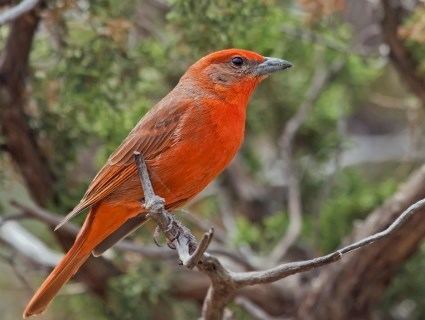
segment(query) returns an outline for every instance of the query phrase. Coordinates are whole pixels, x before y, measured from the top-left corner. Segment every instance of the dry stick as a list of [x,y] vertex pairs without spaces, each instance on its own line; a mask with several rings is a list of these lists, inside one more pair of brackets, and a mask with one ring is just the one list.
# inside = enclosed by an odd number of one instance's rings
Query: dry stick
[[222,319],[225,307],[236,294],[238,289],[247,286],[274,282],[291,275],[332,263],[341,259],[343,255],[357,249],[372,243],[387,236],[402,225],[408,218],[425,205],[425,199],[418,201],[407,209],[385,230],[324,256],[309,260],[282,264],[276,267],[261,271],[245,272],[232,272],[223,267],[219,260],[205,252],[213,234],[212,230],[204,235],[202,242],[198,248],[194,237],[189,230],[169,214],[165,209],[165,204],[163,199],[156,196],[152,187],[146,165],[140,153],[135,153],[135,159],[142,185],[145,189],[145,206],[150,217],[155,220],[169,241],[176,246],[180,258],[184,265],[191,267],[197,264],[198,269],[210,278],[211,284],[204,302],[202,312],[202,318],[208,320],[218,320]]
[[350,252],[370,244],[387,236],[397,229],[410,217],[417,211],[425,206],[425,199],[422,199],[409,207],[389,226],[385,230],[365,238],[327,255],[313,259],[297,262],[282,264],[274,268],[262,271],[239,273],[234,273],[234,279],[238,286],[243,287],[241,286],[260,284],[273,282],[293,274],[305,271],[334,262],[341,259],[343,255]]
[[1,13],[0,14],[0,25],[1,25],[5,24],[14,20],[20,16],[33,9],[39,2],[39,0],[25,0],[23,1],[17,5],[8,9],[7,9]]
[[201,259],[203,255],[209,246],[211,242],[214,233],[214,229],[212,227],[208,232],[204,234],[199,245],[197,247],[193,253],[186,262],[185,266],[190,269],[194,268]]

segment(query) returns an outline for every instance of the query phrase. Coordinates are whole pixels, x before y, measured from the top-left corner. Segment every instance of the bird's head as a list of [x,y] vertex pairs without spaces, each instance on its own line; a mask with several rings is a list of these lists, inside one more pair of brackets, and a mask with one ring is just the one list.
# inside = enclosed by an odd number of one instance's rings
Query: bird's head
[[251,51],[240,49],[226,49],[209,54],[199,60],[190,67],[183,78],[194,79],[206,89],[222,95],[236,96],[240,94],[249,97],[258,83],[272,73],[290,68],[293,65],[288,61],[276,58],[266,57]]

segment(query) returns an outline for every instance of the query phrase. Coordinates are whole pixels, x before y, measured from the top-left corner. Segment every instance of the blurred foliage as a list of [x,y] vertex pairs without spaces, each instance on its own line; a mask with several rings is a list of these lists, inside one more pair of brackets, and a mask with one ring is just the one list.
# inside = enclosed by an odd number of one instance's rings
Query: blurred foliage
[[[33,119],[33,125],[46,140],[51,157],[52,165],[59,179],[57,188],[63,191],[62,210],[72,206],[84,190],[87,176],[75,174],[77,158],[82,157],[81,150],[95,148],[99,165],[155,101],[168,92],[188,64],[209,51],[232,46],[253,49],[267,55],[286,57],[294,63],[297,69],[290,77],[279,76],[269,79],[255,96],[248,117],[248,132],[270,135],[274,138],[279,135],[284,123],[295,111],[302,100],[317,63],[328,63],[338,58],[345,58],[346,54],[308,42],[302,42],[282,32],[283,26],[303,25],[302,19],[293,8],[293,4],[261,0],[253,0],[237,2],[215,1],[183,1],[175,0],[170,2],[171,6],[167,24],[158,37],[139,38],[131,32],[137,17],[131,13],[137,2],[98,1],[88,4],[86,8],[78,7],[77,3],[68,7],[63,23],[62,46],[53,50],[51,37],[38,37],[31,57],[33,68],[33,94],[38,107]],[[300,145],[305,153],[313,154],[318,161],[325,161],[331,158],[339,139],[336,128],[338,118],[349,109],[349,105],[341,106],[340,102],[352,99],[368,88],[368,83],[379,75],[379,70],[372,60],[362,64],[356,56],[348,56],[347,66],[341,74],[341,81],[336,81],[324,91],[316,108],[299,135]],[[326,21],[315,26],[323,34],[342,43],[351,35],[343,24],[329,28]],[[248,135],[244,153],[251,156],[250,163],[255,164],[255,152],[248,151],[253,147],[249,142],[251,135]],[[244,23],[249,18],[250,26]],[[70,183],[74,188],[68,190]]]
[[[52,12],[46,16],[46,30],[38,34],[31,54],[33,107],[29,108],[31,124],[39,133],[58,181],[56,187],[61,198],[55,209],[64,213],[77,202],[95,171],[147,110],[173,87],[189,64],[208,52],[228,47],[239,47],[257,51],[267,56],[283,57],[294,63],[295,68],[287,73],[270,77],[257,91],[249,108],[246,140],[241,155],[253,173],[263,172],[253,137],[263,136],[276,142],[286,121],[294,114],[304,99],[316,68],[329,65],[339,58],[345,65],[323,91],[296,138],[295,148],[296,164],[302,175],[301,186],[304,198],[305,222],[302,241],[310,242],[317,251],[326,252],[338,246],[341,240],[351,230],[353,221],[362,218],[394,191],[397,181],[392,178],[378,182],[368,179],[355,170],[344,170],[337,174],[323,202],[318,206],[317,200],[330,183],[331,178],[317,175],[317,171],[336,156],[347,143],[338,128],[338,121],[348,116],[369,94],[373,83],[380,80],[384,73],[383,62],[378,58],[364,58],[351,53],[348,45],[353,34],[336,14],[340,9],[342,1],[285,1],[261,0],[223,1],[169,0],[170,7],[164,26],[153,25],[150,36],[137,33],[140,11],[148,10],[148,2],[102,0],[89,2],[73,0],[53,3]],[[100,311],[98,304],[76,297],[64,312],[79,312],[71,310],[94,310],[102,315],[88,317],[95,319],[150,319],[158,306],[173,306],[163,309],[174,319],[192,319],[198,314],[194,305],[174,302],[167,295],[171,274],[160,264],[145,262],[110,284],[113,304]],[[242,216],[237,218],[237,230],[233,238],[234,243],[249,245],[265,253],[281,236],[289,224],[286,212],[278,211],[254,225]],[[425,281],[412,281],[423,269],[424,258],[411,260],[388,293],[385,304],[389,306],[415,286],[418,299],[425,296]],[[418,55],[423,58],[423,14],[417,13],[412,16],[401,32]],[[316,32],[324,40],[312,42],[285,30],[305,30]],[[215,202],[208,198],[198,207],[207,217],[218,210]],[[5,27],[0,31],[0,42],[4,41]],[[425,311],[419,308],[416,313],[423,316]],[[308,12],[303,14],[299,6]],[[86,171],[80,171],[83,163]]]
[[397,186],[397,182],[394,178],[390,178],[385,181],[375,183],[363,177],[353,170],[346,170],[342,175],[338,176],[327,201],[323,204],[319,219],[319,235],[317,240],[323,252],[328,252],[337,248],[343,238],[349,234],[355,220],[364,218],[375,208],[379,205],[395,191]]
[[423,319],[425,312],[425,285],[424,287],[425,279],[425,246],[422,246],[422,249],[402,267],[398,275],[394,280],[392,284],[386,292],[380,307],[385,315],[386,310],[390,310],[393,319],[401,319],[418,320]]
[[[348,169],[338,174],[333,184],[334,184],[325,202],[321,204],[320,212],[315,212],[305,217],[303,234],[306,240],[315,244],[317,249],[322,253],[326,253],[337,248],[343,238],[349,234],[355,221],[366,217],[373,209],[379,205],[396,190],[397,184],[397,179],[390,178],[377,184],[366,178],[355,170]],[[276,213],[263,219],[261,225],[252,224],[245,217],[238,217],[237,222],[237,232],[234,237],[235,243],[242,244],[248,244],[255,248],[264,252],[271,248],[281,237],[288,226],[289,220],[286,212],[276,212]],[[312,188],[317,189],[317,184]],[[317,208],[314,205],[313,210]]]
[[173,299],[166,294],[172,282],[173,271],[166,267],[163,263],[157,262],[143,261],[143,263],[139,263],[137,268],[130,270],[123,276],[113,279],[110,285],[111,289],[109,298],[111,302],[108,306],[106,311],[110,318],[119,320],[146,319],[154,319],[156,315],[164,319],[195,319],[198,312],[194,304],[186,302],[173,303]]
[[84,310],[84,318],[87,319],[106,320],[110,319],[103,310],[103,302],[94,296],[82,293],[80,294],[60,295],[56,298],[57,302],[52,305],[52,314],[59,315],[57,314],[63,315],[63,320],[70,319],[81,319],[82,313],[81,311]]

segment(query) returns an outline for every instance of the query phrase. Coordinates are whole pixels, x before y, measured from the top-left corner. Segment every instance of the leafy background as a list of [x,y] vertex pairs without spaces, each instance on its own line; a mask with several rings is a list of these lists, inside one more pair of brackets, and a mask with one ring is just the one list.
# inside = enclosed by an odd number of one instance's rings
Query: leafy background
[[[250,103],[246,139],[238,160],[254,182],[284,195],[284,186],[279,174],[274,174],[280,165],[278,139],[287,122],[304,101],[312,78],[318,67],[328,68],[336,61],[342,61],[343,67],[326,85],[297,135],[294,146],[295,163],[300,176],[303,210],[303,228],[296,245],[301,248],[307,247],[316,255],[328,252],[339,246],[356,221],[364,218],[394,192],[399,184],[424,158],[415,146],[424,142],[423,130],[408,118],[412,111],[418,123],[424,117],[419,102],[403,85],[379,47],[368,52],[359,48],[356,32],[350,20],[356,15],[344,12],[344,1],[275,1],[269,0],[213,1],[80,1],[67,0],[50,2],[35,39],[30,58],[30,98],[26,111],[56,178],[54,188],[59,198],[47,206],[53,211],[65,213],[78,201],[96,171],[144,113],[172,88],[189,65],[207,52],[229,47],[239,47],[290,60],[296,66],[286,73],[274,75],[263,83]],[[171,294],[174,265],[151,261],[133,255],[114,252],[114,259],[127,273],[110,281],[107,288],[111,303],[105,304],[76,283],[69,286],[42,319],[195,319],[199,313],[199,303],[192,300],[181,301]],[[423,319],[425,315],[425,253],[424,248],[399,271],[376,310],[382,319]],[[229,246],[245,246],[265,254],[282,236],[289,224],[284,199],[267,212],[249,216],[240,206],[234,206],[236,227]],[[356,137],[361,136],[365,142],[382,135],[402,135],[407,133],[411,146],[397,158],[376,162],[365,160],[352,164],[343,163],[341,156],[356,148]],[[1,312],[5,319],[16,319],[28,294],[6,264],[0,264]],[[425,76],[425,10],[421,8],[405,19],[400,32],[421,65],[419,72]],[[12,212],[7,199],[28,197],[20,179],[7,156],[2,154],[0,166],[2,214]],[[207,192],[188,208],[218,223],[219,199]],[[24,221],[23,225],[54,249],[59,247],[43,225],[33,221]],[[35,287],[43,277],[41,270],[28,266],[21,266],[30,284]],[[232,309],[237,319],[251,319],[242,309],[234,305]],[[136,238],[149,243],[151,230],[137,232]],[[4,44],[8,28],[1,27],[0,42]],[[226,178],[221,177],[215,186],[226,185]],[[9,249],[0,247],[0,251],[8,255]]]

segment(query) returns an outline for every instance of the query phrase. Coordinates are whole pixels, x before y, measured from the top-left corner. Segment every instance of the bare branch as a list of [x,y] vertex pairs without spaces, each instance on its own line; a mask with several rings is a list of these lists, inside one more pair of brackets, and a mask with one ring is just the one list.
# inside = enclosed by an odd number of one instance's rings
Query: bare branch
[[240,286],[260,284],[273,282],[293,274],[299,273],[331,263],[341,259],[343,255],[368,245],[387,236],[402,225],[416,212],[425,206],[425,199],[422,199],[409,207],[387,228],[385,230],[365,238],[359,241],[344,247],[334,252],[327,255],[309,260],[284,264],[267,270],[261,271],[241,273],[234,274],[235,282]]
[[143,188],[146,188],[145,195],[145,206],[150,217],[154,219],[171,244],[176,248],[180,258],[185,266],[192,267],[197,263],[198,270],[210,277],[211,284],[204,302],[202,312],[203,319],[210,320],[222,319],[226,305],[236,294],[238,289],[248,286],[274,282],[294,274],[302,272],[340,260],[343,255],[359,248],[365,246],[385,237],[398,228],[419,209],[425,206],[425,199],[419,201],[407,209],[385,230],[324,256],[309,260],[283,264],[263,271],[241,272],[232,272],[223,267],[218,259],[205,252],[212,237],[212,230],[204,236],[201,245],[197,246],[196,241],[189,229],[184,226],[165,210],[165,202],[154,193],[145,162],[140,153],[135,153],[135,159]]
[[[390,285],[397,273],[406,261],[419,251],[425,237],[425,207],[414,209],[416,213],[407,217],[402,226],[390,232],[387,236],[355,253],[345,257],[341,262],[325,268],[314,280],[307,290],[299,296],[299,307],[296,313],[297,318],[321,320],[336,319],[349,319],[353,314],[363,319],[369,318],[369,313],[379,302],[386,288]],[[344,239],[344,244],[356,242],[387,228],[394,221],[413,203],[418,204],[417,201],[425,198],[425,165],[422,165],[400,186],[398,190],[381,205],[371,212],[364,221],[358,221],[350,234]]]
[[10,22],[33,9],[39,2],[41,0],[23,0],[22,2],[15,6],[7,9],[1,13],[0,14],[0,25],[2,25]]
[[399,228],[408,219],[416,212],[421,209],[425,206],[425,199],[423,199],[418,201],[406,209],[390,226],[383,231],[380,232],[368,237],[347,246],[337,251],[343,254],[350,252],[367,245],[383,238],[387,236],[391,233]]
[[197,265],[200,260],[201,260],[202,256],[209,246],[211,242],[214,233],[214,229],[212,227],[208,232],[204,234],[202,239],[200,243],[195,250],[188,260],[187,259],[186,264],[185,264],[187,268],[191,269]]

